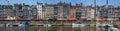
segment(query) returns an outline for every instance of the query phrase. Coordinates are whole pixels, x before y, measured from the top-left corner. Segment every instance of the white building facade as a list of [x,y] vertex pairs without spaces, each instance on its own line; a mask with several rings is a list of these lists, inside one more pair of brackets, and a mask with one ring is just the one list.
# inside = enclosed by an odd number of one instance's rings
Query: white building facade
[[44,15],[43,17],[43,4],[41,3],[37,3],[37,6],[36,7],[38,11],[37,10],[38,15],[37,13],[37,19],[43,19]]

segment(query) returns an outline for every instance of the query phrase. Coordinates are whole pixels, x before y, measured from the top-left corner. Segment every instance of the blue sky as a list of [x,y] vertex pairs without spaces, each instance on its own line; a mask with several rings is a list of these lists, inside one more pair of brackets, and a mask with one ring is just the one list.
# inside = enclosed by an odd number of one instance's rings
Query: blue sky
[[[56,3],[61,1],[62,2],[70,3],[71,1],[72,5],[78,4],[76,3],[81,3],[81,2],[85,4],[90,5],[92,4],[93,6],[94,0],[9,0],[10,2],[10,4],[19,3],[17,4],[23,3],[31,5],[35,5],[37,3],[35,2],[45,3],[52,4],[56,4]],[[120,0],[109,0],[109,5],[111,5],[120,6]],[[104,5],[106,2],[106,0],[97,0],[97,5]],[[0,4],[3,4],[1,5],[6,4],[7,4],[7,1],[5,0],[0,0]]]

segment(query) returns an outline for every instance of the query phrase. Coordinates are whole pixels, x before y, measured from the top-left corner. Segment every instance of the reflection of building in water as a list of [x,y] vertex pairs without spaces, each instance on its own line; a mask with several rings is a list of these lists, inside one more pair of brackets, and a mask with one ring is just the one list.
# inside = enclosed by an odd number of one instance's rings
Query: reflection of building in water
[[[23,27],[0,27],[0,30],[5,31],[17,31],[15,30],[20,31],[90,31],[90,30],[93,31],[94,29],[93,28],[95,27],[84,27],[80,28],[82,27],[77,27],[65,26],[54,26],[50,27],[40,26],[29,26],[31,27],[25,26],[21,26]],[[102,31],[106,29],[101,28],[103,29],[99,28],[98,27],[97,31],[103,30]],[[91,29],[89,29],[89,28],[90,28]]]
[[21,27],[20,26],[20,31],[27,31],[28,28],[25,26]]

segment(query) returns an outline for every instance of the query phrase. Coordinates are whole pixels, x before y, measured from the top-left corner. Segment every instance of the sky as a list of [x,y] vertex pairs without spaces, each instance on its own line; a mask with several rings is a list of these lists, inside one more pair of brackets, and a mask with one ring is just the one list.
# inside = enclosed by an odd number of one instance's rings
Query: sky
[[[21,4],[19,3],[23,3],[31,5],[36,5],[36,2],[45,3],[51,4],[55,4],[61,1],[62,2],[70,3],[71,1],[72,5],[78,4],[82,2],[84,4],[89,5],[93,5],[94,4],[94,0],[9,0],[10,4],[12,5],[16,3]],[[120,6],[120,0],[108,0],[109,1],[109,5]],[[106,0],[97,0],[97,5],[101,5],[99,6],[104,5],[105,5],[106,1]],[[6,0],[0,0],[0,4],[3,5],[4,5],[8,4]]]

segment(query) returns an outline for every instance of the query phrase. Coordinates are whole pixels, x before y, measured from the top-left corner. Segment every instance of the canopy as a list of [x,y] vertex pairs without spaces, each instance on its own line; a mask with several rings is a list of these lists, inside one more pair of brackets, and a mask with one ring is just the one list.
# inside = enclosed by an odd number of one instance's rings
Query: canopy
[[67,18],[67,20],[78,20],[75,18]]
[[6,20],[6,18],[0,18],[0,20]]
[[86,18],[82,18],[80,19],[86,21],[88,19]]

